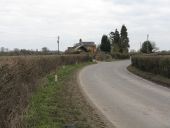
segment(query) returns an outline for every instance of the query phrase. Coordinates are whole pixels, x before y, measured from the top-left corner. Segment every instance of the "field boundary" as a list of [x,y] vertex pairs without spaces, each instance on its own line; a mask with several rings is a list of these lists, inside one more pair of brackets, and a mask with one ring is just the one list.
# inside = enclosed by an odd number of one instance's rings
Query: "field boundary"
[[77,64],[78,64],[91,61],[91,57],[87,55],[66,55],[60,56],[56,55],[53,55],[49,56],[29,56],[7,57],[0,57],[0,127],[7,128],[19,128],[20,126],[20,122],[22,119],[22,115],[25,110],[26,109],[29,102],[29,100],[32,95],[32,93],[36,92],[36,91],[39,86],[39,81],[43,78],[48,74],[66,65]]
[[[34,101],[29,105],[32,106],[33,104],[33,107],[29,108],[27,114],[23,123],[27,124],[26,128],[31,128],[32,126],[37,127],[42,127],[59,128],[63,127],[66,125],[70,125],[70,126],[74,125],[78,128],[109,128],[98,113],[95,108],[92,107],[82,93],[79,85],[77,81],[77,76],[79,72],[81,69],[90,64],[84,64],[71,65],[61,68],[58,73],[59,73],[59,80],[56,84],[54,81],[54,74],[50,75],[50,81],[45,87],[45,89],[39,90],[38,91],[33,99]],[[37,110],[34,106],[43,106],[41,109],[41,107]],[[45,113],[40,116],[34,117],[37,115],[39,115],[39,113]],[[37,102],[37,97],[39,102],[41,103],[36,104]],[[46,104],[50,104],[47,107]],[[38,111],[38,114],[35,112]],[[45,111],[49,111],[49,113],[47,112]],[[55,93],[52,95],[50,94]]]
[[170,88],[170,79],[167,78],[163,76],[148,72],[143,71],[131,65],[130,64],[127,68],[127,70],[136,75],[148,80],[158,84],[162,86]]

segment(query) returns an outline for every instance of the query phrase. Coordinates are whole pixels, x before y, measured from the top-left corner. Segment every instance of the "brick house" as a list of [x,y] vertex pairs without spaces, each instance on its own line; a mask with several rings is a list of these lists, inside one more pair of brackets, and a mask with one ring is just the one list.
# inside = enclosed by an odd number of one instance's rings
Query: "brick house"
[[93,42],[82,42],[80,39],[80,42],[76,44],[72,47],[68,47],[68,50],[67,48],[66,53],[78,53],[76,54],[84,53],[88,53],[92,54],[96,53],[96,44]]

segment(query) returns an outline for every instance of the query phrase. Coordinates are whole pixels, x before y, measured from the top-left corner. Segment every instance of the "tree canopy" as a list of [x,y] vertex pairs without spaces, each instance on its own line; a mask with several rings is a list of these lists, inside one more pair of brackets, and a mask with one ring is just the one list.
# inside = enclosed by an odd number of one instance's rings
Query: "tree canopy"
[[121,32],[120,36],[121,34],[121,52],[128,52],[128,48],[131,47],[129,45],[129,41],[127,29],[125,25],[122,25]]
[[111,46],[110,41],[107,35],[103,35],[102,38],[100,47],[101,51],[108,52],[109,54],[111,50]]
[[113,52],[128,53],[129,51],[129,46],[130,48],[128,34],[127,29],[125,25],[122,25],[121,31],[119,34],[119,32],[116,28],[115,32],[111,32],[110,34],[110,38],[112,41],[112,52]]
[[120,35],[118,30],[116,28],[114,36],[114,40],[113,43],[118,45],[119,47],[120,45]]
[[146,54],[152,53],[153,49],[153,47],[150,41],[145,41],[142,45],[142,47],[140,51],[143,53],[148,53]]

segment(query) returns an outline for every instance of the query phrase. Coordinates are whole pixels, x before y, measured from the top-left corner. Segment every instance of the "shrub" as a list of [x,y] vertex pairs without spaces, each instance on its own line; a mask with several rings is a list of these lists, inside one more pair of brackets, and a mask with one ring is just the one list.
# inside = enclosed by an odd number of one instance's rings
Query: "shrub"
[[117,59],[129,59],[130,57],[128,53],[127,54],[123,53],[120,53],[116,52],[118,53],[114,53],[110,54],[112,55],[112,58]]
[[132,66],[136,66],[135,67],[140,69],[144,71],[150,72],[156,74],[157,74],[170,78],[170,56],[155,56],[151,55],[153,56],[145,55],[136,55],[138,56],[134,56],[131,58],[132,64]]
[[63,65],[73,64],[78,63],[85,62],[90,60],[89,56],[76,55],[64,56],[58,56],[55,55],[51,56],[38,56],[16,57],[1,57],[0,60],[0,127],[7,128],[11,128],[20,127],[19,124],[23,110],[27,107],[31,93],[35,91],[37,87],[38,81],[39,80],[41,79],[47,74]]
[[95,56],[96,60],[101,61],[111,61],[112,60],[112,56],[109,54],[103,53],[105,52],[101,52],[99,53]]

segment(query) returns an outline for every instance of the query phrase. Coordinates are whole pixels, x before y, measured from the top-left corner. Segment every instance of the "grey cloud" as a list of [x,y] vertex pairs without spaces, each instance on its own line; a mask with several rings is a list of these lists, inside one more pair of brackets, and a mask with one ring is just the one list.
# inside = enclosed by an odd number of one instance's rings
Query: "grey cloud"
[[169,26],[170,28],[170,11],[168,5],[170,5],[170,1],[166,0],[126,0],[122,1],[118,0],[95,0],[91,1],[83,0],[50,0],[52,1],[44,0],[0,0],[0,46],[10,47],[11,49],[15,47],[32,49],[40,48],[46,46],[52,49],[56,49],[56,41],[57,35],[61,35],[62,48],[63,50],[77,42],[79,38],[83,38],[85,40],[91,40],[99,43],[101,39],[102,34],[106,34],[115,29],[116,28],[120,29],[122,24],[126,24],[128,28],[129,34],[131,41],[131,48],[135,49],[139,49],[139,42],[145,41],[146,34],[150,33],[151,39],[155,41],[161,49],[166,49],[170,48],[170,44],[169,46],[170,39],[167,33],[170,33]]

